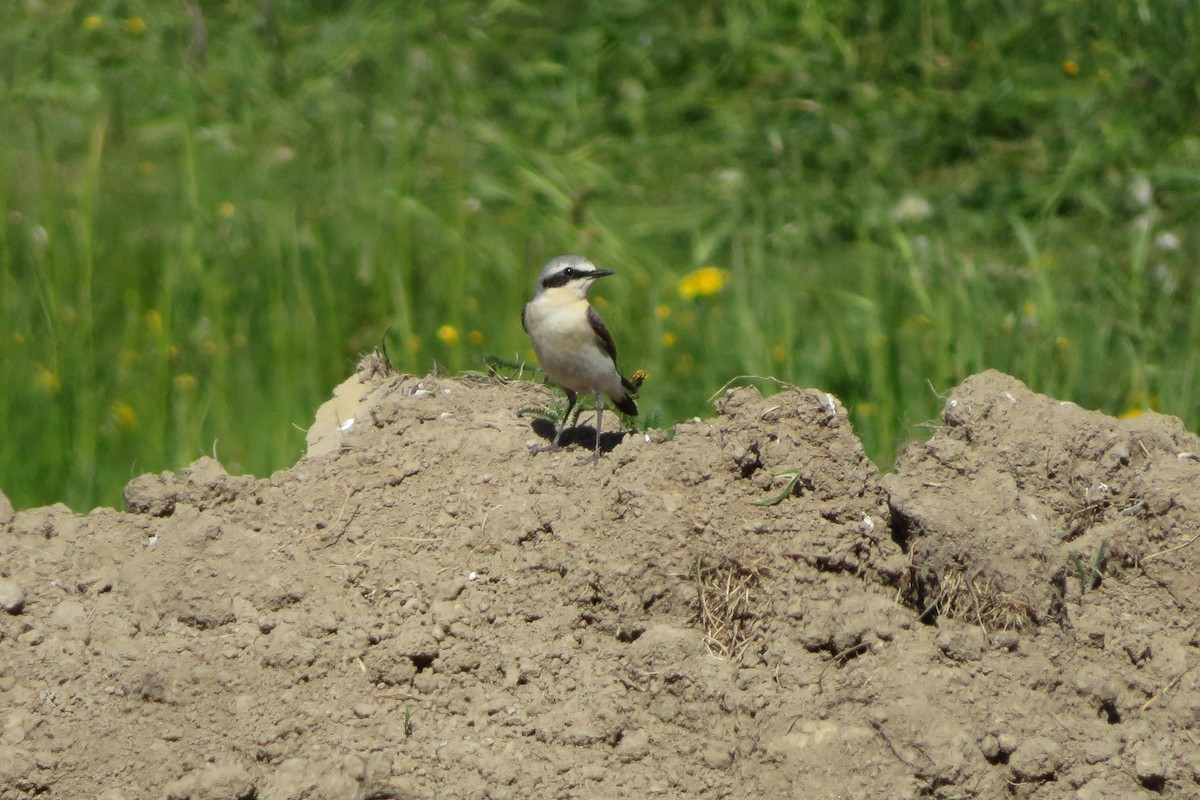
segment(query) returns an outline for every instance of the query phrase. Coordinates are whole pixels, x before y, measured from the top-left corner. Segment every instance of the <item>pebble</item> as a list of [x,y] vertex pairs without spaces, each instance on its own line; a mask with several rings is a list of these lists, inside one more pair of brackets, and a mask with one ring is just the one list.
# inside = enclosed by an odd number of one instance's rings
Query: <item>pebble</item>
[[1170,760],[1161,748],[1154,746],[1144,746],[1138,749],[1135,759],[1135,773],[1139,781],[1147,788],[1161,790],[1162,786],[1169,777],[1167,765]]
[[[1021,742],[1010,756],[1009,767],[1015,779],[1022,782],[1040,782],[1053,779],[1062,765],[1060,745],[1047,737],[1033,736]],[[1002,750],[1005,743],[1001,742]]]
[[44,641],[45,637],[39,628],[34,627],[21,633],[16,637],[18,642],[24,644],[31,646],[35,646],[39,645]]
[[726,744],[715,742],[706,747],[702,754],[702,759],[709,768],[717,770],[724,770],[729,768],[733,762],[733,749]]
[[25,595],[22,589],[16,584],[8,580],[0,578],[0,608],[11,615],[20,614],[24,607],[25,601]]
[[57,627],[63,629],[70,629],[86,617],[86,610],[82,603],[74,600],[63,600],[54,610],[51,615],[51,622]]
[[41,719],[18,709],[10,713],[4,720],[3,731],[0,735],[0,742],[6,745],[17,745],[27,740],[28,734],[34,730],[41,723]]
[[650,754],[650,742],[648,734],[641,729],[626,732],[614,748],[614,753],[621,762],[628,763],[640,760]]

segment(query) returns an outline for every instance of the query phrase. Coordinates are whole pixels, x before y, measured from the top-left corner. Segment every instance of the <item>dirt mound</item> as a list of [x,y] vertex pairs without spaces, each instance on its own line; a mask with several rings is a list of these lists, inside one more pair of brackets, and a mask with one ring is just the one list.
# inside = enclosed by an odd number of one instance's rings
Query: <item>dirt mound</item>
[[[882,478],[868,461],[835,397],[791,388],[764,400],[753,388],[725,393],[714,419],[681,423],[674,432],[604,436],[605,458],[581,466],[582,448],[530,455],[547,425],[517,412],[549,403],[548,390],[529,384],[399,376],[368,360],[317,416],[306,460],[265,480],[230,476],[209,458],[175,474],[141,476],[127,487],[128,514],[102,508],[81,517],[58,505],[0,517],[0,798],[51,797],[159,798],[892,797],[1200,797],[1197,569],[1200,529],[1200,443],[1167,417],[1120,422],[1034,395],[1011,378],[987,372],[954,392],[934,439],[910,447],[893,474]],[[589,445],[595,434],[583,426],[573,440]]]

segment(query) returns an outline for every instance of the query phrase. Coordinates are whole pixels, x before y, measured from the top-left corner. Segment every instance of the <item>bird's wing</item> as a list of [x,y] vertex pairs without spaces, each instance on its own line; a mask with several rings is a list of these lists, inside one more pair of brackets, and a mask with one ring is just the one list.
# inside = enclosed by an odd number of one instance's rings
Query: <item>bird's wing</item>
[[597,342],[603,351],[616,363],[616,350],[614,341],[604,322],[594,308],[589,305],[587,312],[587,319],[597,338]]

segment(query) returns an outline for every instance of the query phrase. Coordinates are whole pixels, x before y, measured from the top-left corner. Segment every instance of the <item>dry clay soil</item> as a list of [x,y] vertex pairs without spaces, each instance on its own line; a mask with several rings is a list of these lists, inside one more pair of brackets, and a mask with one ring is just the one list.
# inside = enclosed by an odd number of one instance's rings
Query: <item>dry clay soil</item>
[[974,375],[951,393],[932,439],[910,443],[891,474],[881,475],[867,458],[838,400],[820,391],[788,388],[766,399],[749,387],[725,392],[712,419],[687,421],[668,433],[606,434],[599,463],[579,464],[594,439],[589,411],[563,451],[531,454],[549,423],[520,412],[552,401],[547,388],[527,383],[394,375],[369,357],[318,414],[303,461],[266,479],[232,476],[207,457],[176,474],[142,475],[126,487],[127,512],[103,508],[80,516],[59,505],[16,512],[0,501],[0,798],[163,798],[205,800],[312,798],[1197,798],[1200,785],[1200,441],[1173,418],[1152,414],[1121,421],[1037,394],[1000,372]]

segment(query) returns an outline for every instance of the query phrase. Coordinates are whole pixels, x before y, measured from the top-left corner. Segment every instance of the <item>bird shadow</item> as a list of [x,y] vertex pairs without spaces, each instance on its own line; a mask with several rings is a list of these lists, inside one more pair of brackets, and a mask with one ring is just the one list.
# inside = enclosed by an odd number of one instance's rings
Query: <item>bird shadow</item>
[[[579,425],[565,429],[558,444],[564,448],[573,444],[578,444],[590,450],[594,450],[596,446],[596,430],[594,426]],[[599,448],[602,453],[609,453],[633,431],[622,430],[620,431],[606,431],[601,434]],[[554,440],[556,432],[556,426],[551,420],[539,417],[531,420],[531,427],[536,435],[550,442]]]

